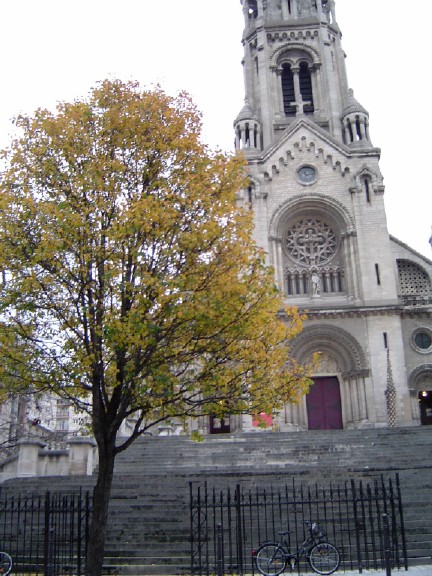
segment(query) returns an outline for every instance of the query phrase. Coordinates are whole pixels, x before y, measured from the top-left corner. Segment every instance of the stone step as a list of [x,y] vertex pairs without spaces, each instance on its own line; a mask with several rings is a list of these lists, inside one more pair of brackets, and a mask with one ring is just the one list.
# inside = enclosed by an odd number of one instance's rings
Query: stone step
[[[110,506],[105,568],[119,574],[152,575],[176,574],[188,570],[190,561],[189,486],[191,481],[202,486],[207,482],[208,492],[234,487],[240,483],[245,490],[267,492],[294,482],[299,487],[341,485],[354,479],[365,484],[399,474],[404,505],[404,519],[407,532],[408,557],[415,560],[432,556],[432,548],[430,491],[432,487],[432,465],[429,459],[432,428],[420,428],[389,430],[319,431],[292,433],[261,433],[206,437],[205,442],[197,443],[184,436],[160,437],[146,437],[139,440],[117,457]],[[5,483],[4,489],[34,493],[60,484],[59,479],[26,479]],[[77,491],[81,484],[91,491],[95,477],[88,479],[60,479],[64,490]]]

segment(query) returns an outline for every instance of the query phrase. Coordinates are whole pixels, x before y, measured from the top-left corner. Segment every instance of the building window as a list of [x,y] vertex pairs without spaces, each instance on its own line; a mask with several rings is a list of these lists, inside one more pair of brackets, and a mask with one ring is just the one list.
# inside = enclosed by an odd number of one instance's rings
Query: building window
[[287,258],[287,264],[284,271],[285,281],[285,291],[288,296],[307,296],[336,295],[345,291],[344,269],[338,259],[339,243],[337,235],[327,223],[315,218],[305,218],[296,222],[287,230],[283,242],[283,248]]
[[298,263],[310,266],[314,266],[322,264],[329,260],[335,253],[338,248],[338,241],[335,233],[328,224],[318,219],[308,218],[299,221],[289,228],[286,234],[285,241],[285,248],[289,256]]
[[312,82],[310,70],[308,65],[305,61],[300,64],[299,72],[300,92],[302,97],[302,101],[305,103],[303,107],[303,112],[306,114],[310,114],[314,112],[313,94],[312,87]]
[[375,265],[375,270],[377,285],[381,285],[381,281],[379,265],[376,262]]
[[293,73],[290,64],[284,64],[282,68],[282,85],[283,101],[284,111],[287,116],[295,116],[296,114],[295,98],[294,81]]
[[411,343],[414,349],[418,352],[425,354],[432,352],[432,331],[426,328],[419,328],[413,332],[411,339]]
[[366,202],[369,203],[371,202],[370,193],[370,183],[368,178],[365,178],[364,181],[365,192],[366,198]]
[[249,16],[255,19],[258,15],[258,9],[256,0],[249,0],[248,6],[248,10]]
[[413,305],[429,303],[432,297],[431,282],[428,273],[419,265],[417,263],[406,260],[397,260],[398,275],[399,283],[399,293],[405,304]]

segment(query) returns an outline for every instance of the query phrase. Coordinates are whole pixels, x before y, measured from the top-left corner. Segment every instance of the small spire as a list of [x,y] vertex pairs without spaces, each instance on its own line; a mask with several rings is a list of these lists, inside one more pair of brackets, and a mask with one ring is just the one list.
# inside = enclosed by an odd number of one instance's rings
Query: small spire
[[235,120],[234,123],[235,124],[240,121],[245,120],[258,120],[258,118],[253,112],[249,104],[249,103],[247,96],[244,100],[244,105]]
[[369,117],[367,110],[358,102],[354,96],[354,92],[351,88],[348,90],[348,94],[346,104],[343,111],[343,117],[349,114],[358,113],[362,113]]

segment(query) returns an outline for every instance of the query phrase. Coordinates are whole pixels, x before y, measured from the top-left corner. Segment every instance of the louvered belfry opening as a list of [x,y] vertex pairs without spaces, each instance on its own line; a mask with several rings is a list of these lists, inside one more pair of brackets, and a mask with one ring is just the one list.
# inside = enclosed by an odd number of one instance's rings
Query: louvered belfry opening
[[290,64],[284,64],[282,68],[282,87],[283,99],[284,111],[287,116],[296,116],[296,106],[292,104],[295,102],[295,98],[294,81],[293,73]]
[[313,96],[311,75],[309,67],[306,62],[301,62],[299,69],[299,75],[300,91],[302,98],[303,102],[307,102],[310,104],[305,104],[302,111],[306,114],[310,114],[314,112]]

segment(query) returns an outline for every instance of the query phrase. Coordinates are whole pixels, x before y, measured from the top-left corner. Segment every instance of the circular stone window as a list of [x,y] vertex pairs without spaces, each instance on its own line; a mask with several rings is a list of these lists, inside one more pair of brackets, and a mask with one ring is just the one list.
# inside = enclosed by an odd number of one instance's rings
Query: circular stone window
[[287,254],[296,262],[305,266],[319,266],[330,260],[337,252],[339,247],[337,235],[328,224],[318,219],[309,218],[298,221],[288,229],[283,242],[283,247]]
[[420,328],[415,330],[411,338],[411,343],[413,347],[417,352],[424,353],[428,353],[432,352],[432,331],[426,328]]
[[300,182],[307,185],[312,184],[316,181],[318,177],[316,169],[312,166],[308,165],[302,165],[297,171],[297,177]]

